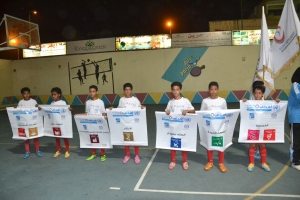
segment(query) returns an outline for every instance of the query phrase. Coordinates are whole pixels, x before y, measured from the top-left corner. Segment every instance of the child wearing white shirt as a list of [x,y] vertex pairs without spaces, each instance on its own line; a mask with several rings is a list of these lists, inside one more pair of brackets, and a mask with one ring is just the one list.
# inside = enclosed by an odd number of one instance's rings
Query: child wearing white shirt
[[[124,96],[120,99],[118,107],[121,108],[137,108],[141,107],[141,103],[140,102],[136,97],[132,96],[132,91],[133,87],[131,83],[125,83],[123,86]],[[126,164],[130,159],[130,150],[129,146],[124,146],[124,151],[125,155],[123,159],[123,164]],[[135,164],[140,164],[141,160],[140,159],[139,148],[138,146],[134,146],[134,150],[135,154],[134,160]]]
[[[100,98],[99,100],[97,93],[98,91],[98,87],[94,85],[91,85],[89,88],[89,94],[91,98],[90,100],[86,101],[86,113],[90,115],[101,115],[106,116],[106,113],[104,103]],[[86,160],[90,161],[91,160],[95,159],[97,156],[96,149],[91,149],[91,154]],[[106,159],[106,154],[105,149],[100,149],[100,159],[101,161],[105,161]]]
[[[194,107],[192,105],[189,100],[181,96],[182,83],[178,82],[174,82],[171,84],[171,88],[173,97],[168,103],[167,107],[165,111],[167,115],[172,114],[170,113],[186,115],[188,113],[195,113]],[[176,164],[176,150],[172,150],[170,151],[171,157],[171,161],[169,165],[169,170],[173,170],[175,168]],[[182,166],[184,170],[187,170],[189,166],[188,167],[187,151],[182,151]]]
[[[37,101],[31,98],[30,89],[27,87],[25,87],[21,89],[21,92],[23,99],[19,101],[17,107],[36,107],[38,106]],[[24,159],[28,159],[30,156],[30,140],[26,140],[24,141],[25,149],[25,153],[23,157]],[[42,157],[42,153],[39,149],[39,138],[35,138],[33,139],[36,152],[36,153],[38,157]]]
[[[51,105],[58,105],[56,106],[63,105],[67,105],[65,101],[61,99],[62,95],[62,92],[60,88],[56,87],[55,87],[51,89],[51,93],[52,99]],[[53,156],[54,158],[58,158],[61,154],[61,147],[60,138],[55,138],[56,142],[56,151]],[[68,138],[63,138],[65,146],[65,157],[67,160],[70,156],[70,146]]]
[[[209,97],[204,99],[203,100],[201,106],[201,110],[220,110],[227,109],[227,105],[225,99],[218,96],[218,93],[219,87],[218,83],[213,81],[209,83]],[[222,173],[226,173],[228,171],[225,165],[224,164],[224,152],[222,151],[218,151],[219,163],[219,169]],[[213,167],[213,151],[211,150],[207,150],[207,154],[208,160],[207,164],[204,166],[204,170],[207,171],[211,170]]]

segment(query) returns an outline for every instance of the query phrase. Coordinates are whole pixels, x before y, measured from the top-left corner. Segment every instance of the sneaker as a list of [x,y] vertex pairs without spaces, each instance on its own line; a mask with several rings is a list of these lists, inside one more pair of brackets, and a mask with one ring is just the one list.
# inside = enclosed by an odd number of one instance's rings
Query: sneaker
[[91,155],[87,158],[85,159],[88,161],[92,160],[96,158],[96,154],[93,154]]
[[106,161],[106,155],[101,155],[100,158],[100,160],[103,161],[101,162]]
[[139,155],[136,155],[134,159],[135,164],[138,164],[136,165],[140,164],[141,160]]
[[229,172],[228,171],[227,167],[223,164],[225,163],[221,163],[220,162],[219,167],[220,172],[225,173]]
[[253,172],[255,164],[254,166],[254,163],[250,163],[247,168],[248,173],[249,172]]
[[262,163],[262,167],[266,172],[270,172],[271,171],[270,166],[266,163]]
[[71,152],[67,151],[65,153],[65,159],[68,159],[70,157],[70,153]]
[[42,157],[43,155],[44,154],[40,151],[37,151],[36,154],[38,157]]
[[124,156],[122,163],[123,161],[123,164],[129,163],[127,162],[130,160],[130,156],[126,155],[127,156]]
[[293,163],[291,166],[293,167],[291,168],[293,168],[300,171],[300,165],[297,165]]
[[61,152],[60,151],[56,151],[54,155],[53,156],[54,158],[58,158],[61,154]]
[[188,170],[189,167],[188,162],[184,162],[182,163],[182,167],[184,170]]
[[208,162],[204,167],[205,172],[206,171],[210,171],[213,167],[214,166],[212,162]]
[[23,157],[24,159],[28,159],[30,156],[30,152],[26,152]]
[[175,162],[170,162],[169,166],[169,170],[173,170],[175,168],[176,164]]

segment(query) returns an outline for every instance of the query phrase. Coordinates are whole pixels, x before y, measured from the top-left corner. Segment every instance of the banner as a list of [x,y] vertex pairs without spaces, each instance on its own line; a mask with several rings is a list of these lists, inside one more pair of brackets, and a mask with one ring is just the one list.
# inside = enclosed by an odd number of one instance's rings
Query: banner
[[66,50],[67,54],[76,54],[87,53],[102,52],[115,51],[115,38],[104,38],[102,39],[83,40],[77,41],[73,41],[67,42],[66,46]]
[[80,141],[80,148],[112,148],[112,146],[110,140],[110,132],[108,126],[107,120],[102,116],[98,115],[91,115],[79,114],[74,116],[77,127],[79,133]]
[[107,108],[107,115],[111,133],[111,141],[112,145],[127,145],[132,146],[130,145],[136,146],[134,145],[143,146],[148,146],[147,126],[146,113],[146,109],[134,109],[120,108],[116,108],[111,110]]
[[72,121],[72,115],[69,109],[69,106],[61,106],[43,105],[39,105],[42,109],[42,113],[44,117],[44,130],[45,136],[63,138],[73,138]]
[[38,108],[19,108],[7,107],[7,111],[13,134],[13,139],[17,139],[24,140],[36,138],[44,136],[43,124],[43,120],[42,115],[38,110]]
[[214,46],[226,46],[224,45],[231,46],[232,44],[231,39],[232,39],[231,35],[231,31],[219,31],[217,32],[207,32],[187,33],[180,33],[172,34],[172,38],[171,43],[172,48],[196,47],[200,47],[207,46],[205,47]]
[[177,115],[173,114],[167,116],[165,112],[161,112],[155,111],[156,119],[156,148],[165,149],[177,150],[182,151],[191,151],[196,152],[197,138],[197,127],[198,115],[194,114],[189,114],[184,116],[182,115]]
[[287,101],[282,101],[278,103],[274,101],[261,101],[249,100],[245,102],[241,101],[240,102],[241,116],[241,120],[239,136],[239,142],[242,143],[284,143],[284,124],[287,106]]
[[230,109],[228,110],[222,110],[200,111],[195,112],[199,115],[198,125],[200,137],[200,144],[208,150],[212,150],[223,151],[232,145],[232,139],[236,122],[239,115],[240,109]]

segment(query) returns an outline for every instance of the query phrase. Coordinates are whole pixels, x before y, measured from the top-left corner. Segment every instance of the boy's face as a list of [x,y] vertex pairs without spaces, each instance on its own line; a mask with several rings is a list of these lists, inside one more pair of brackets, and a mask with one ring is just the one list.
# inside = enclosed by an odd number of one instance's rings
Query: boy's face
[[172,94],[173,95],[175,99],[181,96],[180,95],[181,90],[179,86],[174,86],[171,88]]
[[209,93],[210,97],[214,98],[218,96],[218,89],[219,91],[218,87],[213,85],[213,87],[212,85],[209,89]]
[[254,94],[255,100],[262,100],[263,99],[263,95],[264,95],[262,91],[259,89],[255,89]]
[[56,92],[52,92],[51,95],[53,100],[56,101],[60,100],[61,95],[60,94]]
[[92,98],[96,98],[97,96],[97,90],[93,88],[89,89],[89,94]]
[[126,87],[124,90],[124,94],[127,98],[128,97],[132,96],[132,89],[130,87]]
[[29,100],[30,98],[30,92],[28,91],[24,91],[22,94],[23,99],[25,100]]

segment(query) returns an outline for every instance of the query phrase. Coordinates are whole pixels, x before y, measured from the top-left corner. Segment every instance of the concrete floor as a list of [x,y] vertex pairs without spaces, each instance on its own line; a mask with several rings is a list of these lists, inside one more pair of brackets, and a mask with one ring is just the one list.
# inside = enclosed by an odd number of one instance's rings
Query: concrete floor
[[[142,163],[137,166],[132,161],[125,165],[121,164],[123,153],[121,148],[117,147],[107,152],[108,160],[102,163],[99,158],[92,161],[84,160],[90,151],[78,149],[79,143],[78,133],[74,122],[74,137],[71,141],[71,157],[68,161],[62,157],[58,159],[51,158],[54,151],[54,138],[41,138],[41,150],[45,153],[41,159],[32,154],[29,160],[23,160],[24,146],[21,141],[15,141],[11,139],[12,134],[6,111],[0,111],[0,200],[39,200],[43,199],[50,200],[70,199],[74,200],[89,199],[127,199],[154,199],[165,200],[182,199],[186,200],[193,199],[204,199],[208,200],[217,199],[300,199],[300,173],[287,165],[289,158],[288,154],[289,144],[287,137],[285,144],[276,144],[268,145],[268,161],[273,169],[269,174],[260,169],[259,162],[253,173],[247,172],[246,167],[248,163],[247,152],[248,146],[237,142],[239,122],[234,135],[234,144],[226,150],[225,159],[229,170],[228,174],[221,174],[216,167],[211,172],[206,172],[202,169],[206,161],[206,153],[204,147],[198,146],[196,153],[189,153],[190,169],[183,172],[179,162],[174,171],[170,172],[168,168],[169,158],[169,151],[163,150],[156,151],[154,147],[155,143],[155,110],[164,110],[164,106],[153,105],[147,107],[148,130],[149,146],[141,149]],[[77,107],[73,109],[75,113],[83,112],[84,107]],[[239,105],[233,104],[228,107],[235,108]],[[252,194],[265,195],[253,197]],[[200,104],[194,106],[199,109]],[[181,160],[180,153],[177,160]],[[288,133],[288,125],[285,132]]]

